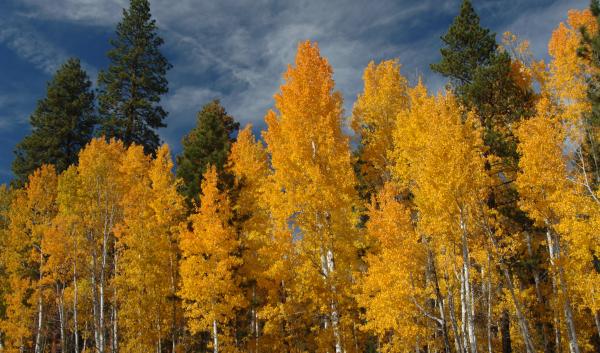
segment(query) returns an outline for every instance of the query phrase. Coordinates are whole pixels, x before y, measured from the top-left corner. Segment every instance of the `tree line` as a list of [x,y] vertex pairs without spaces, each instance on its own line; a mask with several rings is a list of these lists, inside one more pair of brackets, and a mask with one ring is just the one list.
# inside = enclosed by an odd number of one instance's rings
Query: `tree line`
[[250,124],[242,129],[217,100],[206,104],[198,114],[197,126],[183,138],[183,152],[173,160],[168,145],[161,145],[157,132],[167,115],[159,100],[167,91],[166,72],[171,66],[160,52],[161,40],[146,0],[131,0],[112,42],[109,68],[99,74],[97,95],[79,62],[72,58],[59,69],[30,119],[34,131],[17,146],[12,187],[0,186],[0,352],[270,352],[575,353],[600,351],[600,172],[598,146],[600,127],[600,3],[593,0],[589,9],[568,11],[567,21],[556,26],[548,45],[549,63],[534,58],[528,42],[506,32],[499,44],[494,33],[483,27],[470,1],[466,0],[442,40],[441,59],[430,68],[449,79],[444,91],[431,94],[420,80],[412,85],[401,73],[398,59],[369,63],[363,74],[364,87],[354,104],[349,121],[355,136],[345,136],[342,94],[334,88],[333,69],[315,42],[302,41],[265,118],[266,128],[257,139]]

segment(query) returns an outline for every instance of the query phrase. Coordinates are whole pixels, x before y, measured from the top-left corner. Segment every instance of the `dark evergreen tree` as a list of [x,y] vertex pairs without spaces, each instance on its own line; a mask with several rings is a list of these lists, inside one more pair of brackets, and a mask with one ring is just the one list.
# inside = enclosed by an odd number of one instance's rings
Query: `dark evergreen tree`
[[522,88],[515,82],[511,73],[511,59],[508,53],[499,50],[495,38],[495,34],[480,25],[480,20],[469,0],[464,0],[459,14],[454,20],[447,33],[441,38],[445,46],[441,50],[441,61],[431,65],[431,69],[449,78],[451,88],[464,105],[468,108],[476,110],[481,119],[481,123],[484,128],[484,141],[492,153],[500,157],[514,166],[517,160],[516,143],[511,130],[512,123],[524,117],[532,115],[534,107],[533,92],[530,88]]
[[108,139],[113,137],[123,140],[126,145],[134,143],[144,146],[145,152],[153,153],[161,143],[155,129],[166,126],[164,122],[167,113],[160,104],[161,96],[169,91],[166,73],[172,66],[159,50],[164,40],[157,34],[156,21],[151,17],[149,1],[145,0],[131,0],[129,10],[123,10],[123,19],[117,26],[115,39],[111,40],[113,48],[107,53],[111,63],[108,70],[100,72],[98,79],[99,91],[99,109],[101,120],[101,131]]
[[32,127],[31,134],[18,143],[15,151],[16,157],[11,167],[16,177],[13,183],[17,186],[21,186],[25,184],[29,175],[43,164],[53,164],[58,172],[64,170],[70,165],[76,162],[79,150],[90,141],[96,121],[94,113],[94,95],[91,89],[91,83],[86,73],[82,68],[78,59],[72,58],[62,65],[48,84],[46,97],[38,102],[36,109],[30,117],[30,123]]
[[239,128],[239,123],[235,121],[233,117],[229,116],[219,100],[215,100],[203,106],[197,117],[197,124],[183,140],[183,151],[177,158],[177,177],[182,179],[181,192],[187,199],[190,206],[199,201],[200,184],[207,167],[210,163],[216,167],[221,179],[224,188],[230,188],[232,182],[226,173],[225,169],[231,145],[235,141],[234,136]]
[[465,85],[473,83],[476,71],[479,67],[489,65],[495,55],[497,48],[497,44],[495,38],[495,34],[488,29],[481,27],[479,18],[469,0],[465,0],[462,4],[459,15],[454,20],[447,33],[441,37],[446,47],[440,49],[442,58],[440,62],[430,66],[432,70],[450,78],[454,88],[461,96]]
[[[600,136],[600,37],[600,33],[589,34],[583,26],[581,30],[583,40],[579,51],[579,55],[588,61],[592,67],[596,68],[588,79],[588,88],[587,95],[592,107],[591,111],[584,119],[584,127],[586,130],[586,145],[582,146],[589,161],[590,173],[594,178],[594,187],[600,185],[600,153],[598,144]],[[590,9],[597,22],[600,26],[600,4],[598,0],[591,0]]]

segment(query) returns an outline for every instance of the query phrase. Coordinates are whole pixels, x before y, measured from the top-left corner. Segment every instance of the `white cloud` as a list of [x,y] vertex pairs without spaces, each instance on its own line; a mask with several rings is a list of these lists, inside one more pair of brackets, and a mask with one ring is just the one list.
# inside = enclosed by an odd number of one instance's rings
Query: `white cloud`
[[193,86],[184,86],[178,88],[163,101],[164,105],[167,110],[175,114],[183,112],[188,112],[195,109],[197,111],[201,106],[203,104],[208,101],[219,97],[219,93],[206,88],[201,88]]
[[[167,129],[160,130],[166,140],[178,140],[183,132],[195,125],[195,114],[202,105],[212,98],[220,98],[229,112],[242,122],[261,122],[266,110],[274,105],[272,97],[281,83],[281,75],[293,60],[297,42],[307,39],[317,40],[323,55],[327,56],[333,67],[337,87],[344,95],[348,115],[356,95],[362,88],[362,71],[369,61],[395,57],[400,57],[403,72],[413,83],[420,75],[434,92],[442,88],[446,80],[429,72],[428,65],[438,57],[440,43],[439,38],[448,24],[439,25],[440,18],[446,21],[458,12],[460,0],[381,0],[376,2],[360,0],[306,0],[288,1],[266,0],[245,1],[225,0],[213,1],[191,0],[151,0],[152,12],[166,41],[165,49],[174,66],[169,75],[171,92],[164,100],[164,105],[170,112]],[[543,56],[551,31],[571,7],[583,8],[588,5],[588,0],[552,0],[531,2],[490,0],[474,2],[480,12],[484,25],[491,23],[498,33],[509,30],[531,41],[535,55]],[[78,24],[103,26],[109,29],[120,19],[123,7],[127,6],[128,0],[23,0],[23,14],[29,18],[70,22]],[[59,51],[48,56],[22,49],[24,57],[47,70],[57,63],[49,59],[62,55]]]
[[21,0],[23,4],[28,5],[27,9],[23,11],[23,15],[33,19],[49,19],[63,21],[83,22],[87,24],[105,25],[117,23],[119,21],[122,8],[128,5],[128,0],[54,0],[50,1],[46,0]]
[[18,56],[31,63],[37,68],[48,74],[52,74],[64,61],[67,57],[64,51],[52,45],[36,32],[25,26],[20,24],[10,23],[6,21],[0,21],[0,43],[2,43],[15,52]]
[[[182,88],[223,92],[223,101],[239,120],[261,121],[267,108],[272,105],[272,97],[280,83],[282,73],[293,60],[297,42],[307,39],[318,40],[324,55],[328,57],[334,69],[338,89],[344,93],[349,107],[361,85],[360,79],[363,68],[377,52],[380,56],[394,56],[394,50],[380,50],[385,46],[386,34],[380,32],[380,38],[364,37],[364,32],[380,30],[406,20],[422,17],[428,11],[454,11],[456,0],[440,2],[432,0],[418,1],[379,1],[376,7],[366,1],[288,1],[243,1],[155,0],[151,2],[153,14],[159,24],[172,58],[174,69],[170,74],[172,90],[178,93]],[[55,0],[51,2],[44,0],[23,0],[27,7],[24,12],[28,17],[111,26],[121,17],[121,8],[127,5],[127,0]],[[214,79],[200,82],[204,74]],[[198,77],[199,83],[189,82],[192,77]],[[188,123],[193,120],[194,116],[187,116]],[[172,111],[171,116],[184,112]]]

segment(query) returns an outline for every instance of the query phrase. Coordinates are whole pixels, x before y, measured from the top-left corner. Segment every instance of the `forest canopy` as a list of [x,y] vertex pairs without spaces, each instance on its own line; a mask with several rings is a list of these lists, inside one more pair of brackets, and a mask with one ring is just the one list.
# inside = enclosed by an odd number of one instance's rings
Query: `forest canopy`
[[217,100],[209,102],[198,113],[197,126],[184,137],[184,152],[175,159],[157,133],[167,115],[159,100],[168,90],[166,71],[172,67],[160,51],[163,43],[147,0],[131,0],[113,38],[109,69],[100,72],[98,95],[91,92],[91,82],[76,58],[60,67],[31,118],[33,132],[18,146],[14,166],[16,178],[12,186],[0,186],[0,352],[215,352],[278,352],[551,353],[600,352],[600,46],[600,5],[594,0],[589,9],[568,11],[566,22],[557,24],[548,44],[549,62],[534,58],[527,41],[505,32],[500,40],[482,24],[470,1],[464,0],[457,16],[442,39],[441,59],[430,67],[448,79],[446,89],[433,93],[420,81],[412,83],[402,74],[399,59],[370,62],[363,72],[363,85],[348,119],[344,116],[342,94],[336,89],[332,67],[315,41],[302,41],[264,118],[266,128],[255,136],[251,124],[242,128]]

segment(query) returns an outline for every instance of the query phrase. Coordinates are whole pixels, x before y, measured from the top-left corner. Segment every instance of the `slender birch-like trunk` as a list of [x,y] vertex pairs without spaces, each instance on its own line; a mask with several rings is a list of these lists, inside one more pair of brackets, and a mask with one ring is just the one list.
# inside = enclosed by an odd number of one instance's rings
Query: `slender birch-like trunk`
[[43,320],[43,303],[41,283],[42,281],[42,274],[43,254],[40,247],[39,249],[40,261],[39,269],[38,292],[37,315],[38,316],[37,321],[35,344],[35,353],[41,353],[42,348],[41,345],[41,340]]
[[66,344],[65,323],[64,295],[64,287],[60,288],[59,284],[56,282],[56,289],[59,319],[60,342],[61,344],[61,352],[67,352]]
[[[335,353],[341,353],[343,352],[341,335],[339,325],[339,314],[337,304],[337,291],[332,274],[335,272],[334,254],[331,248],[325,244],[325,240],[323,236],[324,226],[323,226],[319,212],[315,212],[315,222],[318,234],[319,234],[321,243],[321,271],[325,284],[329,286],[330,294],[331,292],[329,321],[331,322],[335,345]],[[316,150],[315,145],[313,141],[313,157]]]
[[41,353],[41,336],[43,317],[43,301],[40,294],[39,298],[38,299],[38,319],[36,331],[35,348],[35,353]]
[[[451,325],[454,335],[454,340],[456,351],[458,353],[464,353],[465,351],[461,332],[460,332],[456,317],[456,314],[454,302],[454,298],[452,294],[453,288],[448,288],[448,299],[447,301],[449,310],[449,314]],[[446,274],[446,278],[448,278],[448,274]]]
[[527,353],[535,353],[536,351],[533,344],[526,321],[522,311],[522,307],[520,302],[516,296],[514,287],[508,269],[504,268],[503,271],[511,296],[515,305],[515,309],[519,325],[521,330],[525,345]]
[[[525,345],[526,353],[533,353],[537,352],[534,346],[531,335],[530,335],[527,321],[523,313],[522,304],[515,294],[515,290],[509,270],[500,256],[498,260],[512,299],[514,303],[518,323]],[[485,227],[490,241],[496,251],[499,252],[499,246],[490,227],[486,223]],[[505,336],[511,335],[508,328],[503,328],[503,348],[506,352],[512,350],[512,348],[507,348],[510,346],[508,340],[505,340]],[[508,313],[503,313],[502,319],[505,324],[510,322],[508,317]]]
[[470,275],[470,257],[467,236],[467,229],[462,209],[461,214],[460,224],[462,232],[462,246],[463,268],[463,273],[461,277],[463,282],[461,298],[465,307],[463,310],[466,312],[466,324],[470,353],[477,353],[477,343],[475,330],[474,313],[474,307]]
[[95,248],[92,252],[92,261],[93,267],[91,272],[92,292],[92,306],[94,321],[94,342],[96,349],[97,353],[104,352],[101,349],[101,336],[103,335],[101,326],[100,325],[100,314],[99,316],[100,307],[98,301],[98,287],[96,271],[98,262],[96,250]]
[[213,320],[213,333],[212,331],[213,339],[213,353],[218,353],[218,335],[217,324],[216,320]]
[[580,353],[574,321],[569,295],[564,275],[564,270],[562,266],[555,261],[560,258],[560,242],[558,238],[552,230],[548,221],[547,224],[547,229],[546,233],[550,257],[551,265],[556,268],[556,272],[558,273],[558,281],[563,297],[563,308],[565,317],[565,321],[567,325],[567,333],[569,337],[569,347],[571,353]]
[[550,276],[551,280],[553,295],[553,300],[557,303],[552,307],[553,315],[554,334],[555,342],[555,349],[557,353],[562,353],[562,336],[560,326],[561,328],[561,321],[559,312],[558,308],[558,290],[554,276]]
[[[112,353],[118,353],[118,307],[117,288],[113,284],[113,292],[112,315]],[[113,275],[116,276],[118,268],[117,269],[118,256],[115,250],[113,265]]]
[[[335,353],[341,353],[343,352],[341,336],[339,325],[339,314],[337,306],[337,292],[335,284],[331,283],[332,298],[331,301],[331,321],[335,342]],[[327,253],[327,262],[328,274],[329,276],[333,273],[334,269],[334,256],[332,250],[328,248]],[[334,279],[330,279],[330,283],[331,281]]]
[[445,353],[450,353],[450,346],[447,327],[447,322],[444,304],[444,299],[442,295],[440,290],[439,283],[435,261],[432,250],[428,248],[428,260],[431,273],[433,280],[434,285],[437,304],[438,309],[440,314],[442,335],[443,335]]
[[73,321],[74,349],[74,353],[79,353],[78,318],[78,285],[77,280],[78,282],[77,275],[77,240],[74,234],[74,253],[75,255],[73,259]]
[[105,351],[105,311],[105,295],[104,291],[105,279],[105,268],[107,260],[107,254],[108,248],[107,240],[108,236],[106,231],[103,236],[102,253],[102,258],[100,271],[99,294],[99,328],[100,332],[99,339],[99,353],[104,353]]
[[[175,250],[171,249],[170,260],[171,285],[172,305],[172,323],[171,327],[172,343],[172,353],[176,353],[177,345],[177,306],[176,295],[177,291],[176,276],[176,272],[177,270],[175,264],[174,255],[174,251]],[[173,244],[172,240],[170,244]]]

